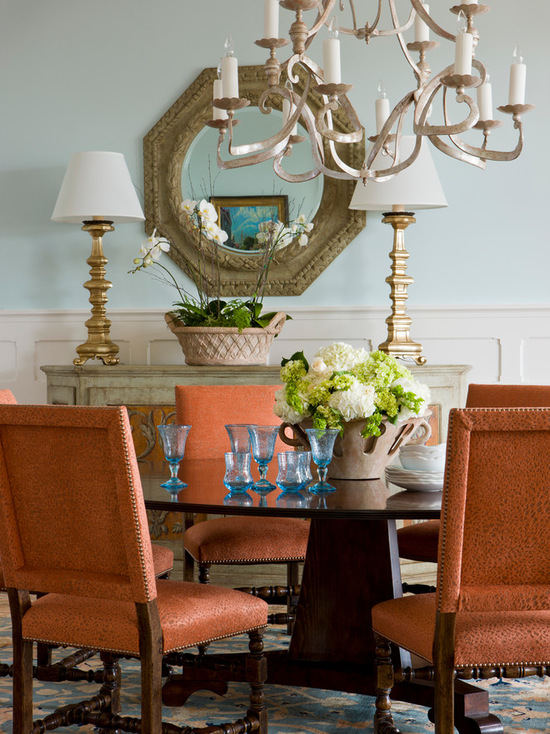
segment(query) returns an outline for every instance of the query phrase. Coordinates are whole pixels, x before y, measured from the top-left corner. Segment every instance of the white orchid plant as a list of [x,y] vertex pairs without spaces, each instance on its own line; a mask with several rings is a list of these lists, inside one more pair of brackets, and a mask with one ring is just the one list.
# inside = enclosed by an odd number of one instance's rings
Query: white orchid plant
[[[308,234],[314,226],[302,214],[288,225],[275,221],[261,222],[255,238],[260,252],[253,256],[258,258],[258,275],[252,295],[247,299],[222,300],[219,295],[220,285],[218,262],[206,258],[203,247],[203,238],[219,246],[223,246],[229,237],[217,222],[218,217],[215,207],[209,201],[185,199],[180,208],[187,216],[192,226],[199,234],[198,276],[194,279],[198,294],[197,298],[189,293],[179,284],[170,271],[161,261],[162,254],[170,251],[170,242],[165,238],[156,236],[156,231],[142,244],[139,257],[134,259],[134,268],[128,272],[133,273],[153,267],[156,277],[176,288],[180,299],[174,302],[171,313],[176,320],[187,326],[229,326],[241,329],[249,327],[266,327],[276,313],[262,313],[263,301],[270,265],[275,253],[295,241],[302,247],[308,244]],[[209,265],[218,285],[218,295],[212,295],[211,289],[207,287],[204,272]]]
[[362,349],[355,349],[346,343],[335,343],[319,350],[310,365],[301,351],[282,361],[281,378],[284,385],[275,395],[276,401],[274,412],[286,423],[295,424],[310,418],[316,428],[338,428],[342,433],[345,422],[360,419],[365,419],[365,426],[361,433],[365,437],[381,435],[380,424],[385,419],[394,424],[426,413],[431,392],[427,386],[416,381],[411,372],[392,357],[380,351],[370,353]]

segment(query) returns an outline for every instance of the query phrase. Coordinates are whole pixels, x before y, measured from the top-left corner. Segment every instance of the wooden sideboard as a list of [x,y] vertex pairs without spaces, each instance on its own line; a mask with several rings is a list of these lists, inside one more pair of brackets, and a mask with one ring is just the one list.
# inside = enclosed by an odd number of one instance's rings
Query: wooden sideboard
[[[49,403],[71,405],[125,405],[130,409],[147,406],[156,407],[174,406],[174,387],[179,384],[277,384],[280,380],[278,366],[217,367],[177,365],[123,365],[109,366],[89,364],[78,367],[67,365],[49,365],[40,367],[47,377],[47,399]],[[467,386],[466,376],[471,367],[464,365],[425,365],[420,367],[414,366],[410,368],[416,378],[430,387],[432,409],[436,415],[437,434],[435,442],[443,442],[446,438],[449,410],[453,407],[462,407],[465,402]]]

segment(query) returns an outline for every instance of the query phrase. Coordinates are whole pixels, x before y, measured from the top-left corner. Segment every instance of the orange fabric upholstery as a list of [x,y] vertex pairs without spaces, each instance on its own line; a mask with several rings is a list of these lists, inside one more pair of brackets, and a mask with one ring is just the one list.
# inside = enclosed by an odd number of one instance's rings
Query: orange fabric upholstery
[[[72,406],[0,406],[0,546],[5,582],[7,586],[39,592],[54,592],[147,603],[156,597],[156,589],[147,520],[141,493],[141,484],[126,410],[109,408],[77,409]],[[85,522],[79,522],[84,510]]]
[[210,520],[198,523],[185,532],[185,547],[196,562],[209,564],[248,563],[265,563],[303,561],[306,553],[309,530],[309,525],[301,519],[289,518],[249,517],[230,517]]
[[0,404],[17,404],[17,400],[11,391],[7,389],[0,389]]
[[[550,610],[523,611],[506,612],[496,611],[490,614],[479,612],[466,612],[458,614],[456,622],[456,641],[454,657],[454,666],[491,665],[519,662],[534,664],[550,660]],[[373,628],[378,631],[382,630],[385,637],[399,644],[406,639],[408,650],[432,663],[436,618],[435,594],[421,594],[387,601],[373,608]]]
[[[246,632],[266,625],[266,604],[256,598],[231,589],[184,582],[157,580],[159,614],[162,630],[162,650],[163,654]],[[55,644],[61,644],[79,648],[103,649],[124,654],[139,655],[139,634],[135,607],[132,603],[106,599],[96,599],[92,605],[89,599],[75,596],[68,597],[57,594],[48,594],[35,602],[24,618],[23,633],[25,638]]]
[[[176,423],[193,426],[187,438],[184,459],[209,458],[221,458],[230,448],[229,438],[224,426],[231,423],[267,425],[278,425],[282,421],[273,413],[274,395],[280,385],[213,385],[203,386],[188,385],[175,387],[176,409]],[[278,437],[275,452],[289,449]]]
[[[372,609],[373,630],[378,634],[379,665],[388,666],[383,640],[389,640],[435,664],[435,732],[453,732],[453,696],[447,695],[456,668],[459,677],[469,677],[474,666],[541,666],[550,671],[550,494],[548,486],[550,463],[550,408],[477,408],[451,411],[438,554],[437,594],[421,594],[383,602]],[[377,710],[377,717],[391,719],[386,703]],[[380,682],[379,702],[389,689]],[[510,674],[520,675],[515,667]]]
[[[154,544],[152,547],[154,569],[155,576],[164,575],[173,569],[174,555],[170,549]],[[17,400],[10,390],[4,389],[0,391],[0,404],[17,404]],[[0,568],[0,590],[5,587],[3,576]]]
[[[550,407],[550,386],[544,385],[511,385],[489,384],[469,384],[466,402],[466,408]],[[398,530],[399,553],[401,557],[418,561],[436,562],[439,532],[439,520],[435,520],[404,527]]]

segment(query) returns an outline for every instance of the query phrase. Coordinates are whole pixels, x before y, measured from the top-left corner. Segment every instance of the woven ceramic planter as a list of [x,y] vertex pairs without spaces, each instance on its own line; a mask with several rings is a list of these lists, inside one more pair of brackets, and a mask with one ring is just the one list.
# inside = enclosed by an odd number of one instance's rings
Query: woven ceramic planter
[[[384,419],[380,425],[381,433],[379,437],[362,438],[361,432],[365,425],[365,420],[355,420],[344,424],[344,436],[336,438],[332,460],[328,467],[328,477],[334,479],[369,479],[382,477],[386,466],[393,460],[400,447],[408,443],[425,443],[432,434],[427,415],[399,422],[395,425]],[[295,425],[283,423],[280,433],[282,440],[290,445],[310,448],[304,428],[312,427],[312,421],[304,421]],[[288,438],[284,429],[292,429],[295,438]],[[418,435],[413,437],[418,430]]]
[[165,314],[165,319],[168,326],[177,338],[184,354],[186,364],[191,365],[221,366],[240,365],[259,365],[266,364],[273,339],[281,330],[286,320],[286,314],[278,311],[266,328],[245,328],[241,330],[231,327],[194,327],[184,326],[169,313]]

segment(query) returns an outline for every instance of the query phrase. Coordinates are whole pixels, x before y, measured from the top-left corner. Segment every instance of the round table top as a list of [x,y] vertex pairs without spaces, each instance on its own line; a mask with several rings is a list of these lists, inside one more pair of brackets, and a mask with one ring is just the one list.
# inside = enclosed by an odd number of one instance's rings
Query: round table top
[[[283,494],[277,486],[263,501],[252,489],[248,490],[244,499],[238,496],[228,497],[228,489],[222,484],[225,467],[223,459],[202,459],[182,461],[180,475],[187,484],[173,499],[169,491],[159,486],[170,477],[167,464],[163,462],[140,462],[140,469],[145,502],[148,509],[232,515],[257,515],[320,518],[423,519],[438,518],[440,514],[442,492],[423,492],[403,491],[391,484],[387,486],[384,479],[354,480],[328,480],[337,490],[329,494],[319,495],[310,493],[307,489],[297,494]],[[267,477],[273,482],[275,474],[272,464]]]

